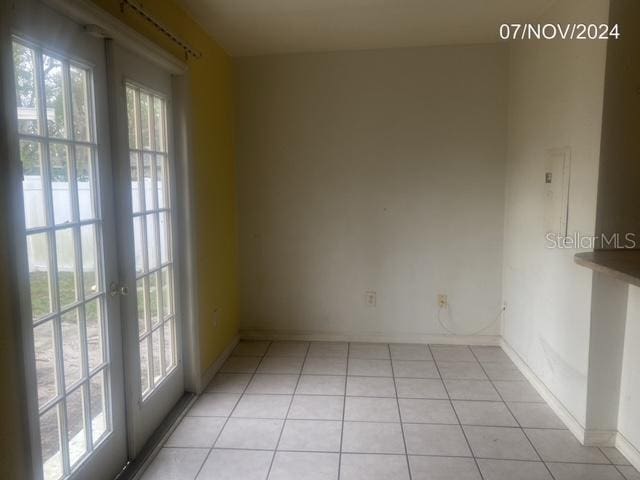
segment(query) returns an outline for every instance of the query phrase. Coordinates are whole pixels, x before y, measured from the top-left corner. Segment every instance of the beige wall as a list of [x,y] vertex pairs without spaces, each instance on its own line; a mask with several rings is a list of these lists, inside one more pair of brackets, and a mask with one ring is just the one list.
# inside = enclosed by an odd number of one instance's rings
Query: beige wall
[[[355,337],[378,336],[416,341],[423,335],[446,333],[437,322],[436,293],[448,293],[453,326],[461,333],[473,333],[498,317],[501,301],[501,259],[504,190],[507,60],[505,45],[482,45],[236,58],[235,71],[241,277],[241,329],[297,333],[311,332]],[[377,307],[366,307],[364,297],[366,290],[377,291]],[[483,333],[498,333],[497,323]]]
[[[545,245],[544,200],[545,150],[552,148],[569,146],[571,150],[571,179],[569,201],[568,231],[589,235],[595,231],[596,205],[606,50],[605,41],[530,41],[512,43],[510,54],[510,83],[503,289],[507,305],[503,333],[505,339],[583,427],[586,420],[587,384],[592,282],[592,272],[573,263],[574,250],[547,249]],[[607,23],[609,0],[563,0],[546,12],[539,22],[584,23]]]

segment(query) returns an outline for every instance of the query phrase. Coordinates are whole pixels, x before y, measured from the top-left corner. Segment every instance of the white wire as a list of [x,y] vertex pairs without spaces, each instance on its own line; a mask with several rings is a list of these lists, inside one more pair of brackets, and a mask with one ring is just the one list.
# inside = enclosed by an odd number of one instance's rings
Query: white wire
[[469,336],[476,335],[490,328],[501,319],[502,315],[506,308],[506,306],[502,306],[497,316],[488,324],[484,327],[478,330],[471,333],[460,333],[453,330],[448,327],[443,321],[441,317],[442,306],[439,306],[437,316],[438,321],[442,328],[450,334],[453,335],[464,335]]

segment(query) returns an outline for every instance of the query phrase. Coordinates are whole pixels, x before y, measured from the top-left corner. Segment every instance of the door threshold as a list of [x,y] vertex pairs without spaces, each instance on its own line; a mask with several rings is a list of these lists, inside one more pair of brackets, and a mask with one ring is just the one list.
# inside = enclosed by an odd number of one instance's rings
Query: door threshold
[[164,443],[185,415],[191,405],[198,396],[192,393],[185,393],[178,401],[151,436],[142,449],[139,455],[134,459],[128,462],[114,480],[137,480],[144,472],[146,468],[156,456]]

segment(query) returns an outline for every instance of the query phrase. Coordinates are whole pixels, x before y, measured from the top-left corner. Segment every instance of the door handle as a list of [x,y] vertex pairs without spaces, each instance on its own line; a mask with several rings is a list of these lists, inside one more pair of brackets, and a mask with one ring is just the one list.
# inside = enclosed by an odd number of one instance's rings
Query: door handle
[[129,294],[129,290],[127,286],[125,285],[120,285],[115,282],[111,282],[109,292],[112,297],[115,297],[119,295],[123,296],[127,296]]

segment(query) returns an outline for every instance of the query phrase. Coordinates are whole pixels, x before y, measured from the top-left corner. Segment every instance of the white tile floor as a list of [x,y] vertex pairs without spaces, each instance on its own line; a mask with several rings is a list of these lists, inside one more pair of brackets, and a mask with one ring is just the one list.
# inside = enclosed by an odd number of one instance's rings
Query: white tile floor
[[242,342],[179,425],[142,478],[146,480],[528,480],[640,480],[640,475],[616,450],[581,447],[499,347],[442,346],[307,342]]

